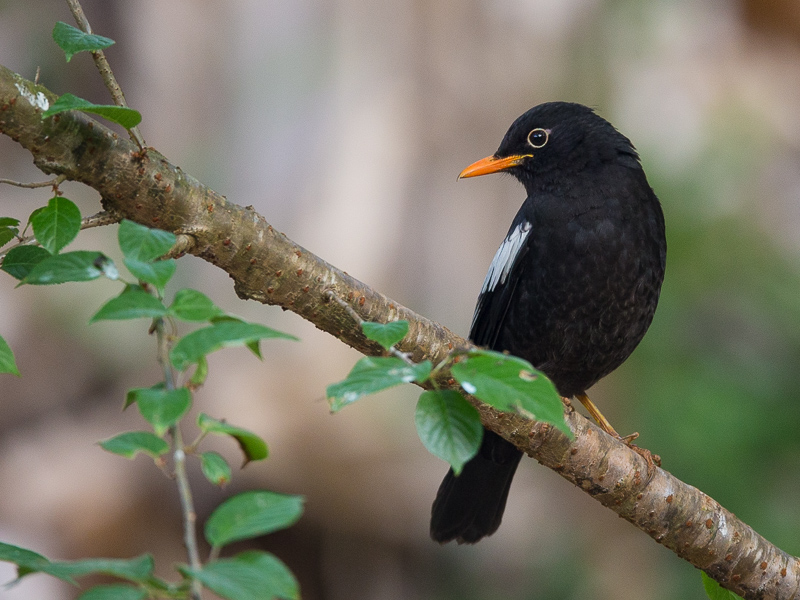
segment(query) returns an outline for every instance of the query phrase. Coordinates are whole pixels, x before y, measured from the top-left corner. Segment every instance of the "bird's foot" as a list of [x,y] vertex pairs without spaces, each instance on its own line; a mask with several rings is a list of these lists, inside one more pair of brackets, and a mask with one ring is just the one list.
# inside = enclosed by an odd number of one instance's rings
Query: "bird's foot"
[[648,450],[631,443],[639,437],[639,433],[637,432],[624,436],[619,435],[616,431],[588,397],[584,392],[580,394],[576,394],[576,398],[583,404],[602,430],[619,440],[645,459],[648,467],[648,478],[652,477],[655,471],[656,466],[661,466],[661,457],[653,454]]
[[645,448],[640,447],[626,440],[631,436],[626,436],[626,439],[621,439],[626,445],[643,458],[644,458],[647,464],[648,476],[648,480],[652,477],[655,472],[656,468],[661,466],[661,457]]

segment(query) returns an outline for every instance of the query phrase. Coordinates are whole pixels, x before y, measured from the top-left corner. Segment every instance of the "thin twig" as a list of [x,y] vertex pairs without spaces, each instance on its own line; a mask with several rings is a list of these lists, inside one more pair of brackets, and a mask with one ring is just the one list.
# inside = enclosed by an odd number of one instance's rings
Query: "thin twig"
[[[128,107],[123,93],[118,83],[102,50],[96,50],[91,52],[97,68],[116,105],[123,107]],[[81,30],[88,34],[92,33],[90,24],[81,7],[79,0],[66,0],[76,22]],[[135,126],[128,130],[131,138],[139,147],[141,151],[145,149],[145,142],[138,129],[139,128]]]
[[[202,569],[196,537],[196,514],[194,510],[191,490],[186,469],[186,455],[184,450],[180,428],[176,425],[170,428],[172,434],[174,446],[173,456],[175,473],[183,514],[184,540],[192,569],[197,572]],[[192,600],[201,600],[202,588],[199,580],[192,578],[191,589]]]
[[[183,519],[184,541],[187,551],[191,568],[195,571],[199,571],[203,567],[200,559],[196,533],[196,514],[193,504],[193,500],[186,467],[186,455],[180,429],[177,424],[170,427],[170,431],[173,443],[173,455],[174,471],[180,499]],[[165,324],[163,319],[156,319],[154,323],[158,348],[158,361],[162,368],[165,380],[165,386],[167,390],[175,390],[175,378],[169,359],[169,341],[165,331]],[[191,600],[201,600],[202,588],[199,580],[192,578],[191,585]]]
[[101,211],[93,215],[85,218],[83,218],[81,226],[81,230],[97,227],[115,224],[120,222],[121,218],[116,214],[106,211]]
[[[353,307],[337,295],[332,290],[328,290],[325,294],[325,296],[337,302],[358,324],[360,326],[365,322]],[[393,345],[387,350],[390,354],[402,360],[407,364],[411,366],[416,365],[407,354],[400,351]]]
[[48,187],[57,188],[62,182],[66,180],[66,176],[62,174],[55,178],[44,182],[37,182],[25,183],[7,179],[0,179],[0,184],[8,184],[17,187],[30,189]]

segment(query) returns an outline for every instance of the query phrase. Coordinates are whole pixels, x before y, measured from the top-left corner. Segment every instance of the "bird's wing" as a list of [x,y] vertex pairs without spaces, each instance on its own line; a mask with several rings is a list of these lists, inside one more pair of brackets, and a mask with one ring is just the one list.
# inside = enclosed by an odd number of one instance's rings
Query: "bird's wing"
[[532,224],[519,213],[507,235],[498,249],[491,263],[478,299],[470,331],[470,339],[477,345],[493,348],[503,325],[507,311],[511,303],[519,276],[521,260],[528,251]]

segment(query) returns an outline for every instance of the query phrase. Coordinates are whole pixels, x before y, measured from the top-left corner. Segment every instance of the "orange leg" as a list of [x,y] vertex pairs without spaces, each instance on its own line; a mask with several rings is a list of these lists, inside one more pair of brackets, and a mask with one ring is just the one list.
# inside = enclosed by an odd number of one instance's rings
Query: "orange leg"
[[624,441],[628,443],[637,438],[639,434],[635,433],[628,436],[623,437],[619,435],[609,422],[584,392],[580,394],[576,394],[576,398],[580,401],[600,427],[611,436]]
[[576,397],[584,406],[603,431],[620,440],[644,458],[648,464],[648,470],[651,474],[656,464],[660,466],[660,457],[654,455],[648,450],[637,446],[631,443],[640,435],[638,433],[634,433],[627,436],[620,436],[596,406],[585,393],[576,394]]

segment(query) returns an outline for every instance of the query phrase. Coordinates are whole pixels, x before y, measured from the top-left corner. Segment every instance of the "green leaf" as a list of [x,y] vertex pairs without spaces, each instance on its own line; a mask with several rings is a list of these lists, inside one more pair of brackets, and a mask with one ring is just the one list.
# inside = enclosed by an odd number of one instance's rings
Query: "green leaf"
[[90,319],[90,323],[102,320],[122,320],[140,318],[156,318],[167,314],[167,310],[160,300],[138,286],[129,286],[118,296],[110,300]]
[[335,412],[364,396],[405,383],[424,381],[431,373],[431,364],[429,360],[413,365],[409,365],[398,357],[364,357],[357,362],[345,380],[328,386],[326,392],[327,396],[330,400],[331,411]]
[[81,225],[81,214],[77,206],[67,198],[56,196],[49,200],[48,205],[31,217],[31,223],[35,237],[41,246],[53,254],[57,254],[78,235]]
[[168,252],[175,243],[176,237],[172,233],[156,229],[149,228],[129,220],[123,220],[120,224],[118,231],[118,239],[120,247],[125,257],[124,262],[129,271],[138,279],[155,285],[159,290],[163,290],[166,284],[174,274],[176,266],[174,259],[157,260]]
[[173,247],[176,241],[176,237],[173,233],[157,229],[147,227],[129,220],[123,220],[120,224],[118,230],[118,241],[125,258],[142,262],[148,262],[161,258]]
[[[13,563],[17,565],[19,578],[31,573],[40,572],[44,572],[48,573],[52,563],[44,556],[30,550],[0,542],[0,561]],[[74,583],[70,576],[57,572],[51,574],[61,579]]]
[[212,546],[221,547],[229,543],[268,534],[292,526],[300,517],[303,510],[303,496],[288,495],[267,491],[251,491],[239,494],[225,501],[214,511],[205,524],[205,537]]
[[200,453],[201,463],[201,468],[204,475],[212,484],[223,487],[231,481],[232,473],[229,465],[221,455],[212,451]]
[[0,227],[17,227],[21,222],[17,219],[9,217],[0,217]]
[[133,396],[133,401],[137,404],[142,415],[153,427],[157,435],[161,436],[186,413],[191,404],[191,395],[188,389],[183,387],[172,390],[168,390],[162,387],[152,387],[150,388],[137,388],[129,391],[129,399]]
[[112,584],[108,585],[98,585],[82,593],[76,600],[144,600],[149,595],[145,589],[125,584]]
[[109,559],[105,558],[87,559],[76,561],[52,562],[50,570],[46,571],[52,575],[54,571],[73,577],[80,577],[94,573],[99,573],[137,582],[147,581],[152,575],[154,567],[153,557],[148,554],[130,559]]
[[72,282],[90,281],[104,275],[112,280],[118,278],[118,273],[112,260],[101,253],[94,251],[75,251],[66,253],[50,256],[36,264],[22,280],[20,284],[45,285]]
[[130,459],[134,458],[139,452],[143,452],[155,458],[157,458],[169,451],[169,446],[167,442],[152,433],[144,431],[133,431],[123,433],[103,441],[99,442],[100,446],[107,451],[111,452]]
[[[245,320],[234,315],[223,314],[210,318],[212,324],[228,322],[247,323]],[[263,360],[260,348],[260,344],[259,340],[255,340],[247,343],[245,345],[259,360]]]
[[184,370],[190,365],[196,363],[208,354],[222,348],[240,346],[263,339],[274,338],[297,340],[294,336],[257,324],[238,321],[231,321],[216,322],[210,326],[195,331],[181,338],[170,351],[170,359],[174,367],[180,370]]
[[409,328],[409,321],[399,320],[384,324],[372,322],[363,322],[361,326],[364,334],[368,339],[378,342],[383,347],[388,350],[394,345],[402,340],[408,334]]
[[519,412],[539,421],[552,424],[572,438],[572,434],[567,426],[563,414],[563,404],[554,386],[545,375],[535,370],[528,362],[516,357],[486,350],[476,350],[467,354],[465,359],[454,364],[451,368],[452,375],[466,392],[502,411]]
[[228,424],[223,421],[217,420],[203,413],[198,416],[197,423],[203,432],[221,435],[227,435],[232,437],[236,440],[245,456],[244,466],[249,462],[255,460],[262,460],[268,457],[268,449],[264,440],[255,434],[245,429]]
[[53,103],[42,114],[43,119],[71,110],[77,110],[98,115],[127,129],[131,129],[140,123],[142,119],[141,114],[137,111],[130,108],[113,105],[97,105],[68,93],[66,93]]
[[195,370],[189,381],[189,387],[191,388],[203,385],[208,375],[208,360],[204,357],[198,361]]
[[7,243],[11,240],[15,238],[19,231],[17,227],[0,227],[0,247],[4,246]]
[[2,269],[13,277],[19,280],[24,279],[37,264],[46,258],[50,257],[51,253],[44,249],[38,246],[22,245],[10,249],[3,260]]
[[0,542],[0,561],[15,563],[18,567],[18,578],[32,573],[43,572],[74,584],[74,577],[79,577],[92,573],[101,573],[139,582],[144,581],[151,577],[154,566],[152,555],[144,555],[131,559],[90,559],[78,561],[67,561],[61,562],[51,561],[39,554],[26,549],[6,544]]
[[33,219],[41,212],[47,208],[47,206],[42,206],[32,211],[28,218],[27,224],[30,225]]
[[68,24],[59,21],[55,25],[52,34],[53,39],[64,52],[66,57],[66,61],[69,63],[73,55],[82,51],[94,51],[103,49],[115,43],[112,39],[93,34],[88,34]]
[[199,572],[183,566],[177,567],[184,575],[198,579],[204,586],[220,596],[229,600],[271,600],[275,598],[290,600],[299,600],[300,596],[298,582],[287,566],[271,553],[255,550],[251,550],[240,553],[232,558],[220,559],[207,563]]
[[710,600],[741,600],[740,596],[732,592],[721,587],[720,584],[710,577],[704,572],[701,571],[701,575],[704,589],[707,595]]
[[155,285],[160,290],[162,291],[175,272],[176,266],[174,259],[169,259],[156,262],[144,262],[126,258],[124,263],[130,272],[139,280]]
[[177,318],[184,321],[197,322],[207,321],[215,317],[222,315],[223,311],[218,307],[204,294],[196,290],[186,288],[179,290],[175,295],[173,302],[169,308],[169,312]]
[[453,390],[424,391],[420,396],[415,413],[415,421],[418,434],[428,451],[449,463],[456,475],[460,474],[464,464],[474,457],[480,447],[483,434],[483,429],[477,409],[467,402],[460,393]]
[[13,352],[3,337],[0,335],[0,373],[8,373],[20,376],[20,373],[17,367]]

